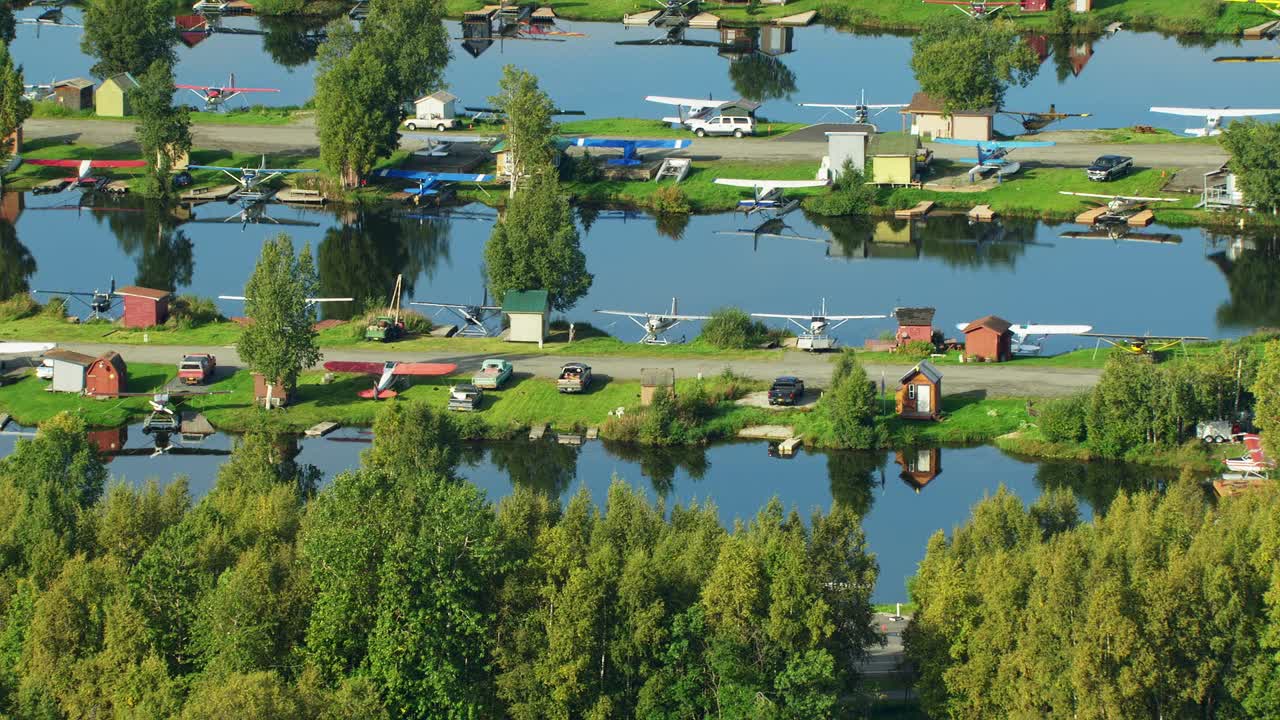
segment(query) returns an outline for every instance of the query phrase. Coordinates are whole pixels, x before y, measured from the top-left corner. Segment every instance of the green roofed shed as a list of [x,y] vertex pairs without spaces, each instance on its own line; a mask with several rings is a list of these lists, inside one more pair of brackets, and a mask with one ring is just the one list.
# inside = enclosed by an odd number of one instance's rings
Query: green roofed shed
[[550,309],[549,304],[549,293],[545,290],[528,290],[526,291],[510,291],[504,294],[502,310],[509,317],[509,331],[508,340],[514,342],[537,342],[540,348],[548,335]]

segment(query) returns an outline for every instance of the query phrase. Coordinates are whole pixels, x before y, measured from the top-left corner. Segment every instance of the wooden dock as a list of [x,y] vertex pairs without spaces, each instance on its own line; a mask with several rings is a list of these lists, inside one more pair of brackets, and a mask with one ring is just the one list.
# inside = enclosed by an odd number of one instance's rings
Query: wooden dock
[[982,222],[991,222],[996,218],[997,214],[989,205],[982,204],[974,207],[967,212],[967,216],[971,221]]
[[123,195],[129,193],[129,187],[127,181],[121,180],[115,180],[109,182],[104,186],[103,191],[109,194],[116,195]]
[[1243,31],[1243,39],[1260,40],[1270,37],[1273,33],[1280,32],[1280,20],[1274,20],[1247,29]]
[[[599,438],[599,427],[591,427],[586,430],[585,438],[588,440],[595,440]],[[1,429],[4,426],[0,426]]]
[[327,198],[319,191],[315,190],[295,188],[285,188],[275,193],[275,198],[282,203],[304,205],[323,205],[327,202]]
[[1154,220],[1154,212],[1148,208],[1128,217],[1126,221],[1129,226],[1134,227],[1146,227],[1152,224]]
[[692,29],[719,29],[721,20],[718,16],[703,12],[696,15],[688,21],[688,26]]
[[185,435],[207,436],[215,433],[216,431],[206,417],[202,413],[191,411],[183,411],[180,416],[180,423],[179,428],[181,433]]
[[552,22],[557,19],[557,15],[551,7],[538,7],[533,12],[531,18],[537,21],[548,22]]
[[544,423],[542,424],[535,425],[530,429],[529,438],[531,440],[541,440],[546,433],[548,426]]
[[773,21],[774,25],[785,27],[800,27],[810,25],[816,17],[817,11],[811,10],[806,12],[778,18]]
[[793,436],[779,443],[778,450],[779,454],[786,457],[793,456],[802,443],[801,437]]
[[895,218],[900,219],[913,219],[925,217],[933,209],[935,202],[926,200],[920,202],[912,208],[894,211]]
[[3,430],[9,423],[11,419],[10,414],[6,413],[0,413],[0,430]]
[[179,197],[182,202],[200,202],[225,200],[238,190],[240,186],[236,184],[226,184],[224,185],[208,186],[190,189],[181,193]]
[[556,433],[556,439],[557,443],[562,445],[581,446],[584,441],[584,435],[577,433]]
[[1074,223],[1086,225],[1094,225],[1098,219],[1109,212],[1107,207],[1103,206],[1090,209],[1076,216]]
[[309,437],[322,437],[331,433],[340,427],[339,423],[326,421],[315,425],[305,431],[305,435]]
[[1251,479],[1222,479],[1213,481],[1212,483],[1215,493],[1221,498],[1238,496],[1249,492],[1258,490],[1265,486],[1268,481],[1260,479],[1255,478]]
[[652,10],[628,15],[624,15],[623,23],[627,26],[648,26],[652,20],[659,14],[659,10]]
[[772,425],[763,425],[744,428],[737,433],[737,437],[744,439],[785,440],[792,438],[795,434],[794,428],[790,426]]

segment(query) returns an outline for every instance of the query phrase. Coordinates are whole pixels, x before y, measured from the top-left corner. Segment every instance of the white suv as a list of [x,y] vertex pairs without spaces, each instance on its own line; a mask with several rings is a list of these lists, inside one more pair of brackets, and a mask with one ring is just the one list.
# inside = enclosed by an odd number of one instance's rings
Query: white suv
[[699,138],[708,135],[731,135],[740,138],[746,135],[753,135],[755,131],[755,119],[747,116],[717,116],[709,119],[693,119],[686,121],[689,127]]

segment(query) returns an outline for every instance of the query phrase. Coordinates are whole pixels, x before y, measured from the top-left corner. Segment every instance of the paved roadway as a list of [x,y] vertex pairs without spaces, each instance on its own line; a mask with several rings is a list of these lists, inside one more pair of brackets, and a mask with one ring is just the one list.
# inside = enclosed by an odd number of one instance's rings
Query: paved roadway
[[[564,362],[582,361],[591,365],[596,375],[622,379],[639,379],[642,367],[673,367],[678,377],[713,376],[730,366],[737,374],[768,381],[780,375],[796,375],[810,385],[821,387],[829,383],[831,372],[830,356],[791,351],[780,360],[719,360],[712,358],[608,356],[602,357],[539,354],[535,352],[501,354],[514,364],[518,372],[546,378],[555,378]],[[1100,374],[1100,370],[1019,365],[943,366],[944,382],[947,394],[973,393],[982,396],[1040,397],[1068,395],[1092,388]],[[128,362],[176,364],[184,352],[208,352],[218,357],[220,366],[240,366],[240,361],[233,347],[198,347],[167,345],[124,345],[60,343],[60,347],[95,356],[112,349],[120,352]],[[463,371],[478,369],[483,360],[494,355],[467,353],[462,346],[467,340],[459,340],[459,352],[415,352],[395,351],[382,347],[325,349],[325,360],[385,361],[389,360],[446,362],[457,363]],[[896,387],[897,381],[911,366],[907,364],[882,365],[875,364],[865,366],[869,376],[878,383],[882,376],[888,388]]]
[[[1216,144],[1187,143],[1109,144],[1090,142],[1088,133],[1051,133],[1060,144],[1046,148],[1026,148],[1018,151],[1018,160],[1056,166],[1085,167],[1101,154],[1115,153],[1133,156],[1138,167],[1173,167],[1182,168],[1216,166],[1228,159],[1225,151]],[[261,153],[290,152],[294,153],[319,152],[314,121],[306,119],[282,126],[194,125],[194,142],[197,147]],[[827,153],[824,137],[806,138],[819,132],[798,131],[793,139],[743,140],[731,138],[697,138],[688,152],[673,153],[704,160],[719,159],[762,162],[780,162],[810,159],[815,162]],[[66,141],[105,146],[136,144],[133,123],[125,121],[62,119],[28,119],[23,126],[26,139],[60,138]],[[932,144],[935,156],[942,159],[959,160],[973,156],[973,149],[957,146]]]

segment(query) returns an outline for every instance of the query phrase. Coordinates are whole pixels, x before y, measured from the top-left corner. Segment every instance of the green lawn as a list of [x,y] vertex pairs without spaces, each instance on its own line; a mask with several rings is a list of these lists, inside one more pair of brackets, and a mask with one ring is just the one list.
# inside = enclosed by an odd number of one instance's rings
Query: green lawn
[[[288,124],[311,114],[295,106],[270,106],[255,105],[247,107],[238,107],[219,112],[194,111],[190,114],[193,124],[283,125]],[[57,118],[113,122],[133,122],[135,118],[101,117],[91,110],[73,111],[51,101],[43,101],[32,104],[32,118]]]
[[[805,161],[785,163],[750,163],[734,161],[695,162],[687,178],[678,186],[694,212],[718,212],[735,209],[739,200],[749,197],[750,190],[714,184],[715,178],[764,179],[814,179],[818,169],[818,161]],[[671,187],[670,183],[615,181],[602,180],[588,184],[568,182],[563,185],[578,200],[593,203],[621,203],[630,205],[647,206],[652,195],[660,188]],[[819,189],[800,189],[787,192],[791,196],[797,197],[826,191]]]
[[[682,128],[673,128],[670,124],[654,119],[624,118],[603,118],[580,120],[560,123],[560,133],[567,135],[580,135],[688,139],[696,141],[696,137],[689,130]],[[807,123],[783,122],[770,122],[765,119],[758,119],[757,133],[741,140],[748,142],[784,135],[807,126]]]
[[[10,414],[17,423],[30,426],[38,424],[62,412],[71,412],[80,416],[91,426],[115,427],[149,412],[148,397],[128,397],[104,399],[91,399],[68,393],[56,393],[45,390],[49,383],[32,375],[15,383],[0,388],[0,409]],[[146,393],[159,389],[176,376],[176,366],[137,363],[129,366],[128,392]]]

